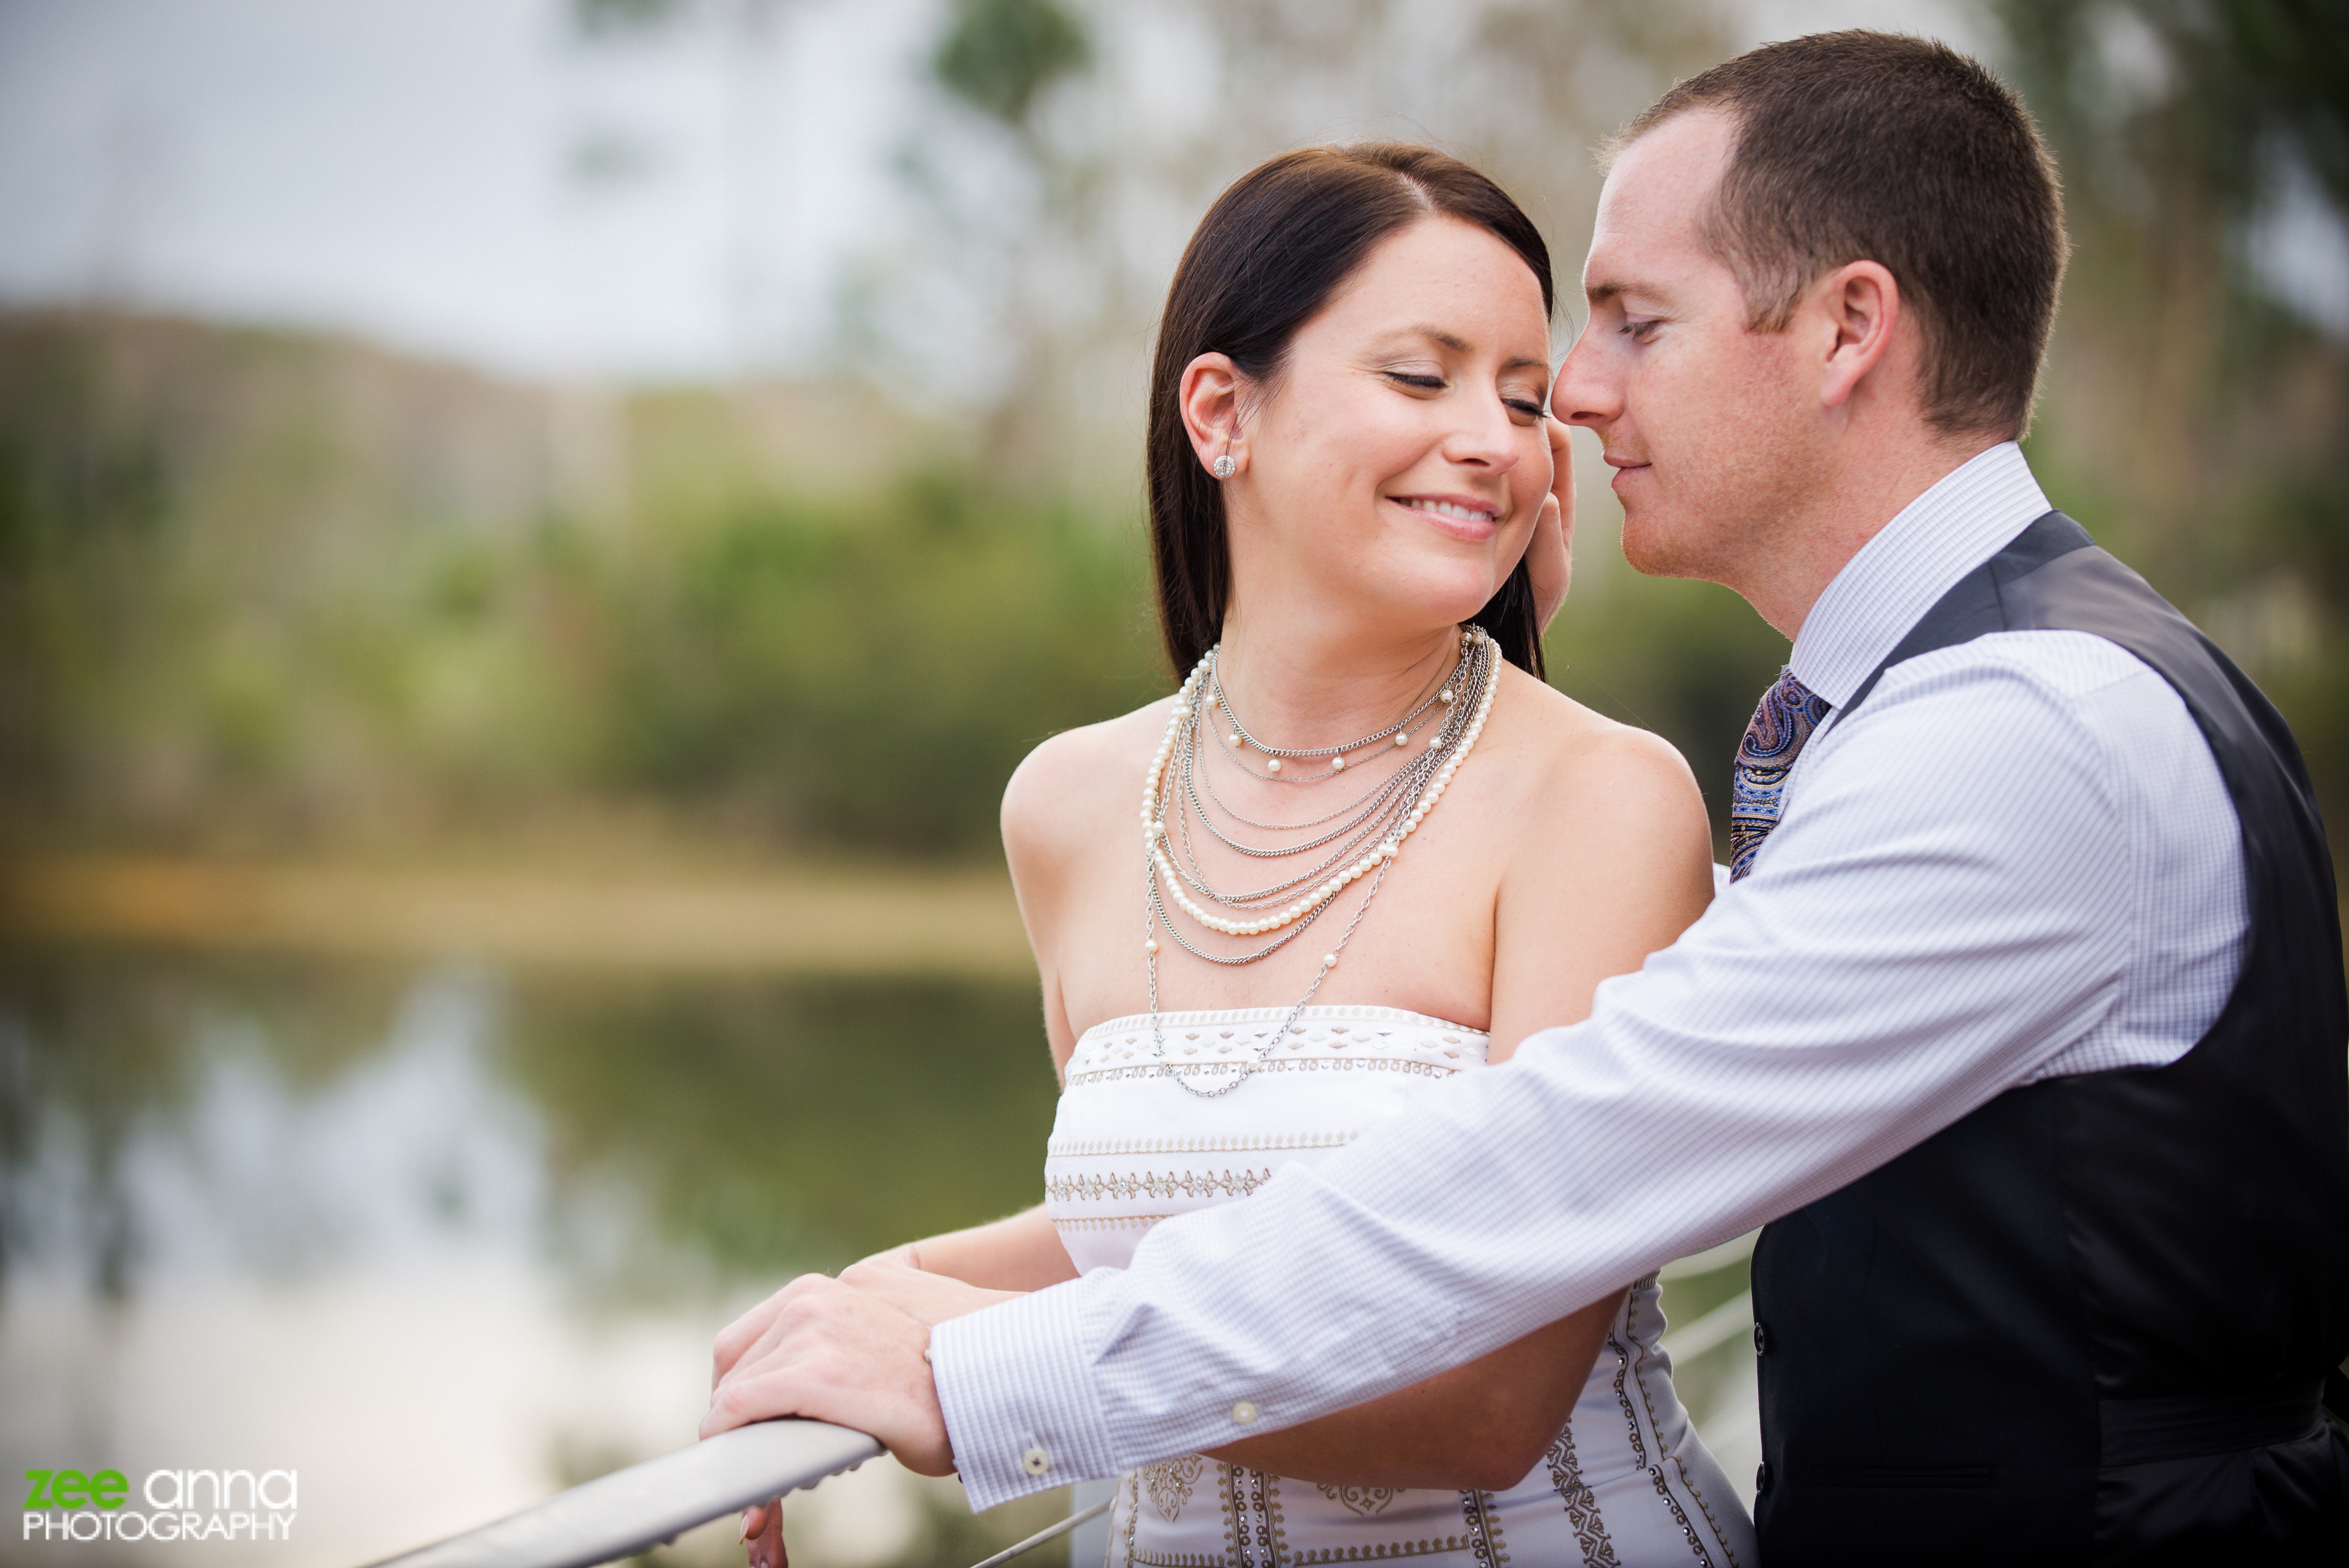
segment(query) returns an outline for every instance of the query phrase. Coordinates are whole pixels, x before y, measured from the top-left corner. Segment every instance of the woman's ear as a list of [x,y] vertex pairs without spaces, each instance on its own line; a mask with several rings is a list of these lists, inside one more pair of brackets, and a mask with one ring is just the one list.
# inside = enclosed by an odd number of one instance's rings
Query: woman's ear
[[1185,368],[1178,384],[1178,405],[1184,423],[1200,464],[1213,472],[1218,458],[1231,457],[1235,472],[1246,463],[1245,441],[1240,428],[1241,375],[1229,357],[1218,351],[1198,355]]

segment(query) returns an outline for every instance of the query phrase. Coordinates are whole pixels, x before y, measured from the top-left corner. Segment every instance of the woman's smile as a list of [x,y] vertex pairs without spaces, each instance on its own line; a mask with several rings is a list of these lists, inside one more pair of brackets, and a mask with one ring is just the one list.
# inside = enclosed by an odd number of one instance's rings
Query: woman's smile
[[1500,522],[1499,512],[1490,504],[1472,497],[1411,495],[1387,498],[1450,537],[1471,543],[1482,543],[1492,537]]

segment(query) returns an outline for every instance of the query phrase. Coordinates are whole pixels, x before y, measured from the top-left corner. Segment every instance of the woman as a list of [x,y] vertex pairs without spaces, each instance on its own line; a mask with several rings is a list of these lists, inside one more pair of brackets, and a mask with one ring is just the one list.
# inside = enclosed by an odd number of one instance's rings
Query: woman
[[[1672,940],[1711,896],[1709,838],[1694,783],[1671,747],[1580,708],[1543,683],[1529,543],[1551,529],[1560,593],[1567,482],[1544,415],[1552,286],[1545,245],[1523,213],[1483,175],[1432,150],[1383,144],[1289,153],[1244,176],[1209,212],[1177,270],[1160,329],[1150,414],[1151,523],[1163,629],[1182,687],[1172,699],[1040,745],[1011,780],[1002,810],[1009,860],[1042,980],[1047,1034],[1064,1083],[1040,1209],[869,1260],[843,1277],[933,1321],[1099,1267],[1123,1266],[1157,1220],[1250,1193],[1287,1165],[1309,1162],[1459,1075],[1499,1065],[1528,1033],[1585,1017],[1596,985]],[[1471,1563],[1752,1563],[1750,1523],[1672,1395],[1652,1276],[1462,1368],[1336,1416],[1128,1474],[1113,1509],[1112,1563],[1265,1564],[1413,1556]],[[779,1509],[746,1518],[754,1563],[781,1561]],[[762,1308],[720,1336],[720,1372],[765,1325]]]

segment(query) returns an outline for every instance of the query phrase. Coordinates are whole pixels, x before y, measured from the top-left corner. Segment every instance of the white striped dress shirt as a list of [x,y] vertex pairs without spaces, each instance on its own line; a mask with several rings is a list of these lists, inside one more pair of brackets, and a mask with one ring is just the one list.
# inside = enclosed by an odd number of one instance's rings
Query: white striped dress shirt
[[[2113,645],[2080,632],[1999,633],[1897,665],[1847,725],[1831,717],[1809,741],[1786,784],[1782,818],[1748,876],[1638,973],[1604,981],[1586,1023],[1534,1034],[1502,1069],[1463,1078],[1319,1166],[1286,1171],[1250,1199],[1160,1224],[1124,1271],[1107,1270],[936,1327],[931,1340],[935,1381],[972,1506],[1205,1449],[1340,1409],[1499,1347],[1675,1258],[1722,1241],[1842,1187],[2013,1086],[2050,1075],[2175,1060],[2214,1022],[2237,973],[2247,914],[2237,821],[2213,760],[2182,702],[2158,674]],[[2019,450],[2008,443],[1954,470],[1887,525],[1836,576],[1804,623],[1790,662],[1810,690],[1840,706],[1940,595],[2049,507]]]

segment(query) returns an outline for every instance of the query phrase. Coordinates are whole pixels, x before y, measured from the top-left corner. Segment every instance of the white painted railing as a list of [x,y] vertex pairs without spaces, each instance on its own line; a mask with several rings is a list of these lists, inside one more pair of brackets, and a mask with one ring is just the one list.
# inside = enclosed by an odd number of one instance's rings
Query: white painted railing
[[[878,1442],[865,1434],[815,1420],[784,1419],[754,1424],[602,1477],[492,1524],[378,1563],[373,1568],[592,1568],[672,1541],[684,1531],[856,1468],[883,1451]],[[1678,1362],[1692,1359],[1752,1331],[1751,1293],[1744,1293],[1667,1334],[1662,1345]],[[1665,1278],[1699,1276],[1733,1265],[1751,1253],[1754,1238],[1749,1234],[1665,1267]],[[1099,1517],[1110,1507],[1107,1500],[1078,1507],[1070,1517],[974,1566],[994,1568]]]
[[882,1453],[881,1444],[864,1433],[819,1421],[788,1418],[747,1426],[585,1483],[492,1524],[383,1562],[374,1568],[590,1568],[667,1543],[686,1530],[849,1470]]

